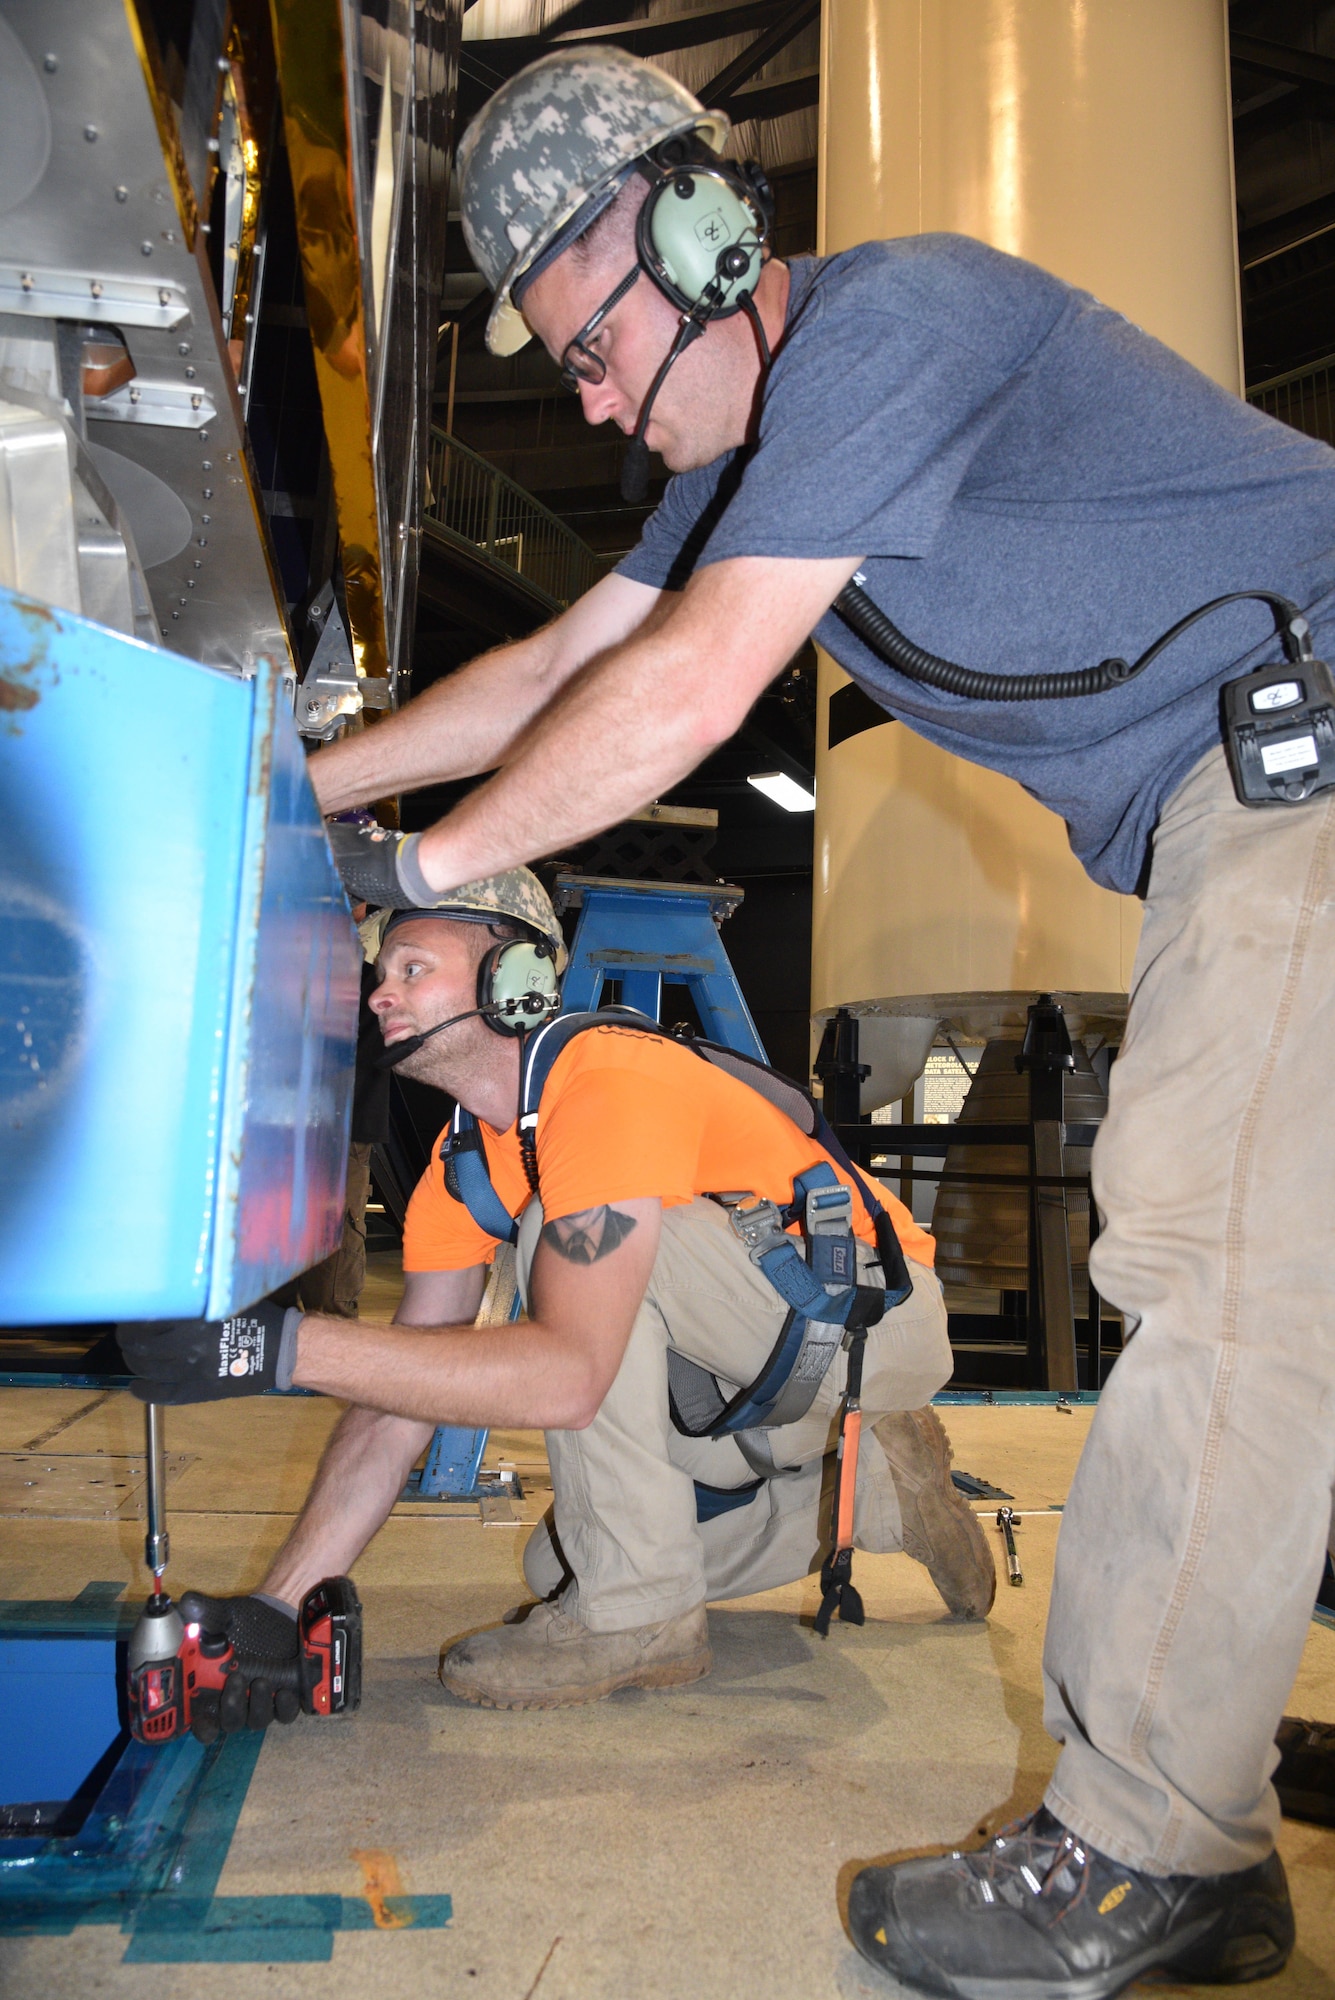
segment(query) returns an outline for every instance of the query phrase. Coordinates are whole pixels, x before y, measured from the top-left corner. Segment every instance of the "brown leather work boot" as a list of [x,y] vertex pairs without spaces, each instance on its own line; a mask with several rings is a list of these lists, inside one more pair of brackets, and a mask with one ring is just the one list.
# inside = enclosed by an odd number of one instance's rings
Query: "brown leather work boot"
[[668,1688],[690,1683],[708,1673],[713,1665],[704,1604],[663,1623],[608,1633],[595,1633],[551,1603],[537,1603],[522,1623],[504,1624],[461,1639],[444,1653],[440,1667],[441,1682],[454,1695],[483,1706],[501,1709],[543,1709],[599,1701],[622,1687]]
[[936,1410],[928,1406],[915,1411],[889,1414],[876,1420],[872,1429],[888,1460],[900,1505],[905,1551],[926,1568],[953,1616],[963,1619],[985,1618],[995,1598],[996,1574],[992,1553],[980,1522],[951,1480],[951,1446]]

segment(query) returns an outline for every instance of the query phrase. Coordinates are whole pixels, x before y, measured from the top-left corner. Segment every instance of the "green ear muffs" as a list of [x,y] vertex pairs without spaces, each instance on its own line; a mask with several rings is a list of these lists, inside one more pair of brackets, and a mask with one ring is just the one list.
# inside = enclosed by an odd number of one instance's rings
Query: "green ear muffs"
[[554,944],[547,939],[508,939],[488,950],[478,967],[477,1004],[487,1026],[500,1035],[513,1036],[526,1032],[555,1015],[560,1010],[560,983]]
[[684,313],[702,312],[702,317],[721,318],[740,310],[753,292],[762,267],[762,250],[770,227],[759,193],[734,171],[722,166],[690,164],[671,167],[654,183],[637,216],[637,249],[640,261],[664,295]]

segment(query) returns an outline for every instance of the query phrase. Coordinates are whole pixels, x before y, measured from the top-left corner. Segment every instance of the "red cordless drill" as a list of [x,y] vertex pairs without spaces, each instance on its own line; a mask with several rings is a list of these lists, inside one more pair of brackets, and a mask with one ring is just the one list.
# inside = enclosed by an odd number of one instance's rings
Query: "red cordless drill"
[[[350,1713],[359,1706],[361,1673],[361,1607],[354,1584],[346,1577],[327,1578],[306,1595],[297,1614],[294,1647],[278,1656],[262,1641],[252,1650],[244,1629],[222,1632],[203,1622],[213,1603],[187,1591],[179,1610],[161,1586],[170,1547],[163,1520],[164,1477],[160,1409],[148,1405],[148,1527],[145,1556],[154,1575],[154,1587],[129,1643],[127,1666],[128,1707],[132,1734],[143,1743],[165,1743],[188,1732],[197,1710],[215,1716],[229,1676],[239,1672],[287,1694],[286,1720],[299,1709],[318,1715]],[[238,1606],[250,1605],[260,1618],[273,1618],[252,1600],[233,1600]]]

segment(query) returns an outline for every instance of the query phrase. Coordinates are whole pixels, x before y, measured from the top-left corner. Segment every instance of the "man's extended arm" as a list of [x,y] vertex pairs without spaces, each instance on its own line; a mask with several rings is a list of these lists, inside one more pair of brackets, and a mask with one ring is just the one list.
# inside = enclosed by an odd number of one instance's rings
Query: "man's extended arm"
[[653,619],[660,593],[615,574],[604,578],[555,621],[528,637],[487,654],[438,683],[394,715],[313,755],[307,766],[322,812],[333,813],[398,792],[495,769],[505,761],[532,721],[584,665]]
[[617,1371],[657,1253],[662,1209],[658,1199],[636,1198],[551,1222],[544,1230],[532,1271],[532,1318],[509,1326],[370,1327],[330,1317],[308,1316],[301,1323],[293,1383],[419,1422],[577,1430],[591,1423]]
[[656,1256],[661,1224],[661,1203],[637,1198],[547,1224],[535,1258],[531,1286],[535,1317],[526,1324],[479,1326],[422,1323],[477,1311],[484,1271],[410,1275],[393,1328],[308,1315],[301,1323],[296,1378],[298,1384],[353,1401],[330,1439],[302,1514],[265,1580],[264,1591],[295,1606],[323,1576],[345,1573],[388,1516],[436,1423],[578,1429],[592,1420],[617,1371]]
[[505,767],[420,838],[416,858],[429,886],[438,892],[561,850],[639,809],[678,782],[740,727],[755,700],[801,645],[857,566],[857,557],[814,561],[738,558],[705,567],[649,626],[609,652],[572,680],[506,758]]

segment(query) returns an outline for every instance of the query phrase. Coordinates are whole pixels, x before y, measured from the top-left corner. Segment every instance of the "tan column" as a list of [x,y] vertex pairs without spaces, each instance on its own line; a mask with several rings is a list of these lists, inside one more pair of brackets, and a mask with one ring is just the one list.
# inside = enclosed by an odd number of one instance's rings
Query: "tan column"
[[[824,0],[819,229],[824,254],[874,237],[958,230],[1030,259],[1092,291],[1236,392],[1241,380],[1225,0]],[[879,1000],[888,1014],[947,1017],[974,1034],[1019,1018],[1033,990],[1059,990],[1100,1020],[1125,992],[1139,924],[1138,905],[1094,887],[1070,854],[1063,825],[1010,780],[965,764],[891,724],[826,750],[826,705],[846,676],[821,657],[812,1008]]]

